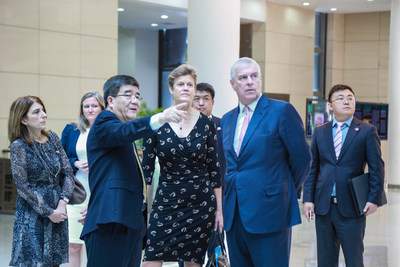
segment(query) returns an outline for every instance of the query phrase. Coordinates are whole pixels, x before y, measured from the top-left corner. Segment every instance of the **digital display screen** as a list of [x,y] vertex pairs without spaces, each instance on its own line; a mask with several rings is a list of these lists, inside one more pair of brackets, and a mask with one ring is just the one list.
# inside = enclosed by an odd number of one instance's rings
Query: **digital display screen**
[[[388,104],[382,103],[356,102],[356,109],[354,115],[354,117],[362,121],[372,124],[377,128],[378,134],[381,139],[387,139],[387,132],[388,122],[387,118],[388,110]],[[333,112],[328,109],[328,100],[307,99],[306,118],[305,126],[306,136],[311,139],[314,130],[316,126],[321,125],[332,120],[333,118]]]

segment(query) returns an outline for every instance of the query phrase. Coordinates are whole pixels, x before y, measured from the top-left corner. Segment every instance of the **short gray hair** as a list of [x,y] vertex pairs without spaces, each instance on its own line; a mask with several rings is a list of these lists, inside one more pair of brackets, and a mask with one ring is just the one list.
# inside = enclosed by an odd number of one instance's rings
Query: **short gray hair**
[[255,64],[257,68],[259,74],[261,75],[261,72],[260,67],[256,61],[248,57],[241,57],[243,58],[239,58],[232,66],[230,72],[230,74],[232,81],[235,81],[236,75],[236,68],[240,65],[246,65]]

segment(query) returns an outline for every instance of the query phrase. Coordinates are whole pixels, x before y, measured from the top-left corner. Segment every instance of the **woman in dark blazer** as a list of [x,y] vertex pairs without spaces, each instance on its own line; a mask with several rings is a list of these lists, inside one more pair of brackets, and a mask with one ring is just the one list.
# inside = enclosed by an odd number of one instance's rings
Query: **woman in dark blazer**
[[71,166],[77,179],[83,184],[87,193],[87,198],[82,204],[76,205],[67,205],[67,210],[69,218],[69,264],[66,265],[72,267],[80,267],[81,259],[81,253],[83,241],[79,239],[83,227],[80,223],[83,218],[86,214],[88,201],[90,196],[88,181],[88,166],[86,152],[86,141],[91,127],[98,114],[105,108],[103,97],[96,91],[89,91],[82,97],[80,107],[80,115],[78,123],[67,124],[63,131],[61,142],[66,152]]

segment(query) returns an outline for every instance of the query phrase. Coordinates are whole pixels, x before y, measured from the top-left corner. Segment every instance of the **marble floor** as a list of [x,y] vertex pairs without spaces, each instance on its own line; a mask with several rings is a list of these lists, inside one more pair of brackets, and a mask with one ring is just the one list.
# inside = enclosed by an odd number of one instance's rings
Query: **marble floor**
[[[364,242],[365,247],[364,260],[365,267],[400,267],[400,190],[396,189],[392,189],[387,192],[388,204],[383,207],[379,208],[377,212],[367,218],[367,223],[366,234]],[[312,267],[317,266],[316,261],[316,240],[314,226],[314,222],[309,223],[303,218],[303,224],[293,227],[292,244],[292,249],[290,263],[290,267]],[[7,266],[10,259],[12,234],[13,216],[9,215],[0,215],[0,267]],[[345,266],[343,258],[341,255],[339,266]],[[164,266],[174,267],[179,265],[173,263],[169,263]]]

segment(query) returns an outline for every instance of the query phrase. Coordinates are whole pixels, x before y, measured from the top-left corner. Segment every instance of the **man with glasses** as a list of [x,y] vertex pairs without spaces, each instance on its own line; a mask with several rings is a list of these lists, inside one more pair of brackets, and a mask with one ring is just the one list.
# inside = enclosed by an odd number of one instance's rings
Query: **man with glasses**
[[91,192],[88,209],[81,237],[85,242],[87,250],[88,262],[87,266],[140,266],[142,246],[142,242],[146,229],[145,219],[142,213],[145,203],[146,189],[134,141],[141,138],[153,135],[157,129],[167,122],[173,122],[178,123],[187,117],[182,109],[186,104],[177,105],[150,117],[136,119],[140,106],[141,97],[139,91],[139,84],[135,78],[125,75],[118,75],[108,79],[104,85],[104,97],[107,108],[99,114],[90,130],[87,142],[87,155],[90,168],[89,177],[89,185]]
[[[376,211],[384,198],[384,163],[381,157],[380,141],[375,126],[361,121],[354,117],[355,107],[355,98],[353,90],[347,85],[338,84],[332,87],[329,93],[329,99],[328,108],[333,111],[333,120],[315,129],[311,143],[312,161],[311,171],[304,184],[303,200],[306,219],[310,221],[316,214],[316,223],[318,266],[338,266],[339,249],[341,245],[347,266],[363,266],[363,241],[366,224],[366,217]],[[363,210],[364,214],[358,215],[350,192],[349,179],[364,174],[366,164],[368,164],[369,176],[369,190],[368,201]]]

